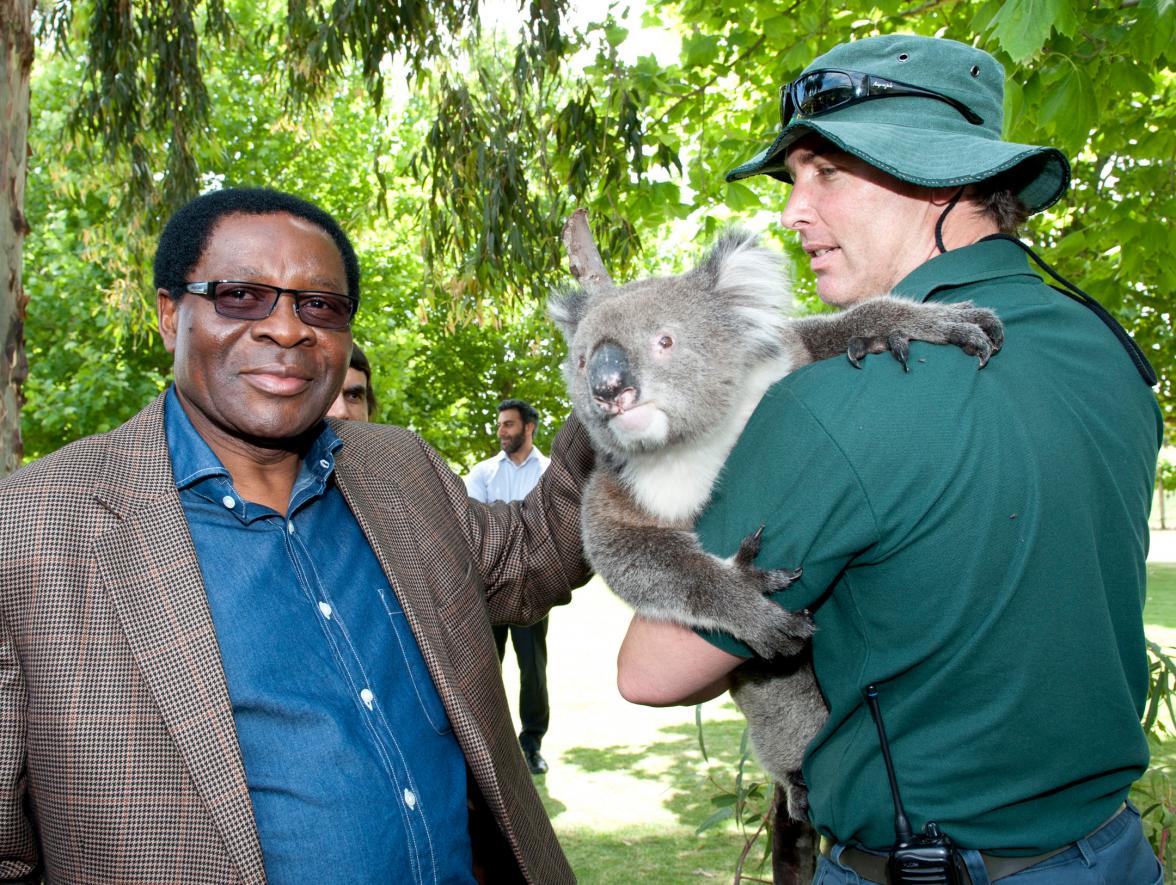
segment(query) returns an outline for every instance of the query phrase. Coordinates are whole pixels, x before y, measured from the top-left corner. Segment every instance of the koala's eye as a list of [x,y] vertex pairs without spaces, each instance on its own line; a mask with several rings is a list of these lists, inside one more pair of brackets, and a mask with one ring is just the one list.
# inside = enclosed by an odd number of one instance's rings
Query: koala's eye
[[668,335],[663,335],[658,340],[657,344],[660,350],[668,350],[672,348],[674,344],[674,341],[672,337]]
[[577,361],[578,369],[583,370],[586,365],[586,358],[584,354],[580,354]]

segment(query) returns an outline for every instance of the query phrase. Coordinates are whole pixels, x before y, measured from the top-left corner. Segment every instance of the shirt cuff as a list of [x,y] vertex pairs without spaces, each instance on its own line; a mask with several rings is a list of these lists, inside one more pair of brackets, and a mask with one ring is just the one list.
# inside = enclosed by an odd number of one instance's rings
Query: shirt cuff
[[746,658],[755,657],[755,653],[741,641],[728,634],[716,631],[696,629],[695,633],[708,642],[721,650],[737,656]]

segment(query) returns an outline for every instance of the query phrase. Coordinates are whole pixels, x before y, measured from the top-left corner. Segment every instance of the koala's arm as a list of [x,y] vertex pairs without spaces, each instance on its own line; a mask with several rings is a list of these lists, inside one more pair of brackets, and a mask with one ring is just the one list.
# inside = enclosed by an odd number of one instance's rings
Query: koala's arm
[[975,307],[971,302],[949,303],[919,303],[896,297],[884,296],[862,302],[845,311],[796,319],[789,326],[799,337],[799,343],[808,362],[846,355],[855,366],[866,353],[880,353],[888,350],[906,367],[908,346],[911,340],[958,346],[968,354],[979,357],[981,369],[1003,344],[1003,326],[993,311]]
[[641,509],[613,471],[598,465],[583,495],[585,555],[610,588],[644,617],[728,633],[743,641],[762,657],[795,653],[811,635],[813,627],[807,615],[789,611],[766,598],[766,594],[785,588],[799,573],[786,570],[758,570],[752,564],[759,543],[758,533],[747,541],[735,557],[723,560],[703,551],[694,533],[683,527],[660,524]]

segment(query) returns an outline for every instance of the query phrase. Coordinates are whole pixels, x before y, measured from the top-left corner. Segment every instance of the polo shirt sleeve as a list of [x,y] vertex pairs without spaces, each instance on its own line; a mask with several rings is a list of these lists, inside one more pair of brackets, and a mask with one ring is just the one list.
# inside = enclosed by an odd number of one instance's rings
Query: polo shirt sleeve
[[[795,392],[788,377],[766,393],[725,464],[711,501],[695,526],[704,549],[720,557],[732,557],[745,537],[763,525],[762,547],[755,564],[762,568],[803,568],[803,575],[789,587],[771,596],[778,604],[793,610],[816,609],[852,561],[877,542],[878,524],[857,472],[825,422]],[[729,653],[751,658],[753,652],[735,637],[710,631],[698,631],[702,637]]]

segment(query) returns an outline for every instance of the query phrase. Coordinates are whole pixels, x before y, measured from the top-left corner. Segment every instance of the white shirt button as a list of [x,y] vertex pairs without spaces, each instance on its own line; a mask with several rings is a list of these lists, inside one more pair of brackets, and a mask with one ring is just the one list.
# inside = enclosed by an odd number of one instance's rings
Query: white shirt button
[[235,507],[236,503],[235,499],[231,496],[227,495],[222,498],[222,503],[226,508],[231,510]]
[[319,463],[320,467],[327,470],[330,466],[330,462],[325,459],[321,459]]
[[[332,615],[332,609],[330,605],[324,601],[319,601],[318,606],[319,610],[325,618],[330,619]],[[364,691],[368,691],[366,688]],[[369,696],[370,692],[368,692]]]
[[287,532],[291,535],[295,533],[295,528],[294,524],[291,519],[287,524]]
[[416,807],[416,796],[410,789],[406,788],[404,790],[404,801],[410,810]]
[[361,690],[360,695],[362,701],[369,710],[373,710],[374,694],[368,687]]

